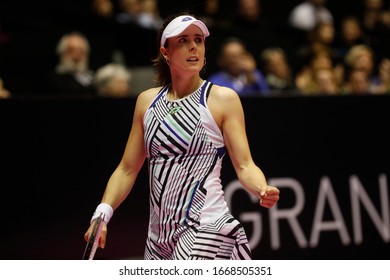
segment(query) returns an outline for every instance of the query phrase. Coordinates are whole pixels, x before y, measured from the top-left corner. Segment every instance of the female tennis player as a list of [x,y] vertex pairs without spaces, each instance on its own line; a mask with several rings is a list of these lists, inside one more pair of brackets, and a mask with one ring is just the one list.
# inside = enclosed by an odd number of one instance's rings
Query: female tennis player
[[[100,247],[104,248],[106,241],[107,225],[115,210],[129,194],[146,158],[148,162],[150,189],[150,217],[144,259],[251,259],[251,251],[244,228],[236,218],[232,216],[225,200],[220,178],[223,157],[227,152],[233,164],[237,177],[246,190],[259,198],[260,206],[271,208],[279,199],[279,189],[268,185],[264,174],[252,159],[245,128],[244,113],[238,94],[231,89],[212,84],[200,76],[205,64],[205,40],[209,35],[209,30],[203,22],[190,15],[181,15],[176,17],[167,19],[160,33],[160,45],[158,57],[154,61],[159,71],[158,76],[161,86],[149,89],[139,94],[133,117],[132,127],[122,159],[108,181],[103,197],[94,214],[92,220],[104,212],[105,222],[100,240]],[[91,225],[85,235],[86,241],[91,229]]]

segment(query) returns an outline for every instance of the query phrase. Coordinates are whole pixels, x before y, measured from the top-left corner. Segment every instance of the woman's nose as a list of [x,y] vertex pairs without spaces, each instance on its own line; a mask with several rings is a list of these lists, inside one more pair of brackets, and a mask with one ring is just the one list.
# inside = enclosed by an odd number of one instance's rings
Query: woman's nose
[[190,44],[190,49],[193,50],[197,48],[197,45],[195,41],[191,41]]

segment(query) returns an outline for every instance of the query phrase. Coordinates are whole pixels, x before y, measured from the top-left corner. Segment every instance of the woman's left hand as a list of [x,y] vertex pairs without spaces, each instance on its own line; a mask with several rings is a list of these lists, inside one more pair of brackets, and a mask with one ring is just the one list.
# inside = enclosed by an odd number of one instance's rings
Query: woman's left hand
[[266,208],[270,208],[274,206],[279,199],[280,190],[275,187],[269,186],[268,185],[266,192],[260,199],[260,205]]

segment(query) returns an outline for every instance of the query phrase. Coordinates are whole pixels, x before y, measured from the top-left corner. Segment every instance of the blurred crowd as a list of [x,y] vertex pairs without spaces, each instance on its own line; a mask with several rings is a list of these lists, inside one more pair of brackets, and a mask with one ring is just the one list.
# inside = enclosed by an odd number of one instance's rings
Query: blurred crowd
[[188,12],[203,20],[210,29],[211,35],[207,40],[207,63],[204,78],[218,84],[233,88],[242,96],[339,95],[390,94],[390,3],[386,0],[348,0],[344,1],[326,0],[207,0],[203,1],[113,0],[59,0],[46,2],[37,8],[36,3],[19,7],[15,4],[0,8],[0,99],[21,96],[39,96],[122,97],[135,96],[142,90],[156,85],[154,78],[155,71],[151,62],[158,52],[157,36],[165,17],[173,13]]

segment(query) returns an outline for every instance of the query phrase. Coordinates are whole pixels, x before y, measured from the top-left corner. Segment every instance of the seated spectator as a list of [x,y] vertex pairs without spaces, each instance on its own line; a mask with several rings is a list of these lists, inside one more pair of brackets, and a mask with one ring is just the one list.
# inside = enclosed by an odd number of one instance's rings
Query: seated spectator
[[347,67],[352,68],[357,68],[361,70],[364,70],[369,75],[373,74],[374,68],[374,52],[372,48],[367,45],[363,44],[353,46],[350,50],[346,55],[345,58],[345,63]]
[[229,38],[223,42],[218,55],[217,62],[219,69],[220,70],[208,76],[208,80],[216,84],[234,89],[240,96],[261,95],[269,95],[269,88],[262,72],[257,68],[256,61],[252,54],[248,52],[243,42],[237,38]]
[[240,38],[246,44],[246,48],[250,53],[254,54],[261,50],[274,44],[275,39],[274,26],[272,19],[267,16],[267,11],[263,11],[263,7],[260,0],[237,0],[236,2],[235,13],[231,20],[231,25],[229,29],[229,34],[233,37]]
[[339,31],[335,41],[335,48],[337,51],[337,57],[342,58],[345,56],[350,49],[352,47],[359,44],[363,44],[367,42],[360,22],[357,16],[344,16],[341,20],[338,31]]
[[120,8],[120,12],[116,15],[116,19],[119,23],[124,24],[132,23],[142,28],[158,30],[162,27],[163,21],[160,15],[158,4],[156,0],[119,0]]
[[352,47],[346,56],[345,59],[348,72],[345,90],[346,93],[359,94],[370,94],[386,94],[390,93],[390,59],[386,58],[382,59],[377,70],[374,61],[374,52],[372,48],[366,45],[363,44]]
[[150,29],[158,30],[162,27],[163,23],[163,19],[161,18],[158,6],[157,0],[144,0],[142,1],[141,10],[139,16],[138,22],[140,25],[142,27]]
[[387,8],[388,1],[380,0],[364,0],[361,18],[362,26],[367,39],[367,44],[375,50],[376,57],[378,61],[377,62],[381,61],[383,58],[388,57],[390,46],[390,11],[388,7]]
[[352,95],[366,95],[372,93],[367,72],[359,69],[353,69],[347,74],[347,79],[343,87],[343,94]]
[[297,56],[296,60],[298,65],[298,67],[302,67],[304,62],[312,56],[314,56],[318,53],[322,53],[325,52],[331,57],[332,61],[339,61],[337,50],[333,46],[335,35],[335,31],[333,23],[327,22],[321,22],[316,24],[312,30],[307,33],[307,37],[298,48],[296,55]]
[[[297,87],[303,95],[308,95],[331,94],[329,93],[335,94],[334,89],[335,87],[339,92],[340,85],[342,84],[344,77],[344,67],[339,64],[334,65],[334,64],[328,52],[318,52],[313,54],[309,61],[297,74],[295,78],[295,83]],[[327,89],[324,80],[328,80],[331,84]]]
[[230,19],[228,21],[229,16],[226,12],[226,11],[222,9],[222,6],[226,7],[227,6],[229,7],[229,5],[222,5],[222,1],[218,0],[205,0],[201,5],[200,9],[198,13],[198,18],[202,20],[206,24],[209,29],[215,29],[219,31],[225,30],[231,27]]
[[337,77],[334,70],[332,69],[321,68],[316,70],[315,70],[313,74],[313,79],[312,88],[310,89],[310,93],[316,95],[340,95],[340,90],[338,82]]
[[2,79],[0,77],[0,99],[6,99],[11,97],[11,93],[4,87],[4,83]]
[[385,6],[385,1],[381,0],[364,0],[363,5],[364,7],[362,15],[363,28],[364,28],[366,32],[371,32],[378,28],[386,27],[390,27],[390,10]]
[[97,70],[95,75],[94,82],[98,95],[102,97],[115,97],[113,98],[129,97],[131,93],[131,89],[130,85],[131,79],[131,74],[124,65],[116,64],[111,63],[106,65],[102,67]]
[[382,60],[379,66],[379,77],[380,83],[378,87],[376,89],[375,93],[382,94],[390,94],[390,59],[388,58],[386,58]]
[[300,3],[294,7],[290,13],[288,21],[291,27],[295,29],[307,32],[311,31],[318,23],[323,22],[333,22],[334,18],[332,13],[326,6],[327,0],[305,0]]
[[112,0],[92,0],[91,7],[92,5],[92,10],[96,15],[101,17],[104,18],[110,18],[113,16],[114,10],[114,6],[112,2]]
[[289,64],[287,56],[284,50],[278,47],[271,47],[262,51],[260,57],[263,66],[262,68],[265,75],[266,80],[270,90],[278,93],[287,92],[292,93],[296,88],[293,77],[293,74]]
[[[121,52],[124,64],[129,67],[138,66],[152,65],[152,60],[156,54],[155,51],[155,46],[156,40],[159,30],[162,25],[162,18],[160,18],[158,6],[156,0],[119,0],[119,11],[115,16],[117,41],[118,51]],[[143,44],[134,44],[134,38],[135,38]]]
[[138,24],[138,19],[142,8],[141,1],[139,0],[119,0],[119,12],[116,16],[116,20],[120,23],[124,24],[131,23]]
[[95,95],[95,90],[93,84],[93,72],[89,67],[89,62],[90,46],[88,40],[82,33],[76,32],[71,32],[62,36],[62,37],[59,41],[56,49],[59,61],[54,71],[49,74],[49,84],[51,93],[56,94],[78,96],[91,96]]
[[90,47],[93,51],[89,57],[90,69],[96,69],[117,59],[121,53],[118,54],[117,37],[117,27],[118,25],[114,18],[116,10],[113,1],[115,0],[90,0],[91,2],[88,11],[82,15],[84,21],[79,30],[87,37]]
[[346,68],[349,73],[353,73],[356,70],[360,70],[366,73],[370,90],[370,92],[376,91],[373,88],[379,88],[381,84],[381,81],[376,70],[375,57],[375,53],[373,49],[369,46],[364,44],[353,46],[345,56],[345,62]]

